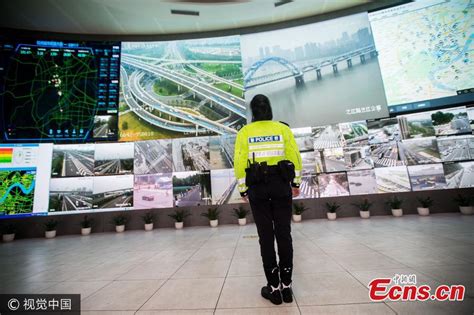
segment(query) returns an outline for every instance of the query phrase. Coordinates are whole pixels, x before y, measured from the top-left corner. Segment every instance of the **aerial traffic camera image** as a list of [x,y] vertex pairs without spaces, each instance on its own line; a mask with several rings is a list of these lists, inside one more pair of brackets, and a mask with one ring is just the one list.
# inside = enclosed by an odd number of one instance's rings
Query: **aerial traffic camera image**
[[236,134],[245,122],[246,110],[243,94],[244,91],[239,36],[163,42],[123,42],[122,47],[120,116],[119,118],[120,140],[128,141],[208,135]]

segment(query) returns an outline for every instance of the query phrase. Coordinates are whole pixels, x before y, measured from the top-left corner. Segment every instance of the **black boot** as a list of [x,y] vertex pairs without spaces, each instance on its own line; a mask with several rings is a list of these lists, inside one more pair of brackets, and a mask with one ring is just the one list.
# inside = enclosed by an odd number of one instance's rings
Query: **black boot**
[[262,287],[261,292],[261,296],[271,301],[273,304],[278,305],[282,303],[282,299],[280,289],[280,282],[279,277],[278,267],[264,269],[268,284],[266,286]]
[[276,287],[270,286],[272,285],[269,285],[262,287],[261,292],[262,297],[271,301],[273,304],[278,305],[282,304],[282,298],[280,290],[280,284]]
[[281,280],[280,289],[281,287],[281,292],[283,299],[284,303],[292,303],[293,301],[292,290],[291,285],[292,287],[292,267],[281,267],[281,273],[280,271]]

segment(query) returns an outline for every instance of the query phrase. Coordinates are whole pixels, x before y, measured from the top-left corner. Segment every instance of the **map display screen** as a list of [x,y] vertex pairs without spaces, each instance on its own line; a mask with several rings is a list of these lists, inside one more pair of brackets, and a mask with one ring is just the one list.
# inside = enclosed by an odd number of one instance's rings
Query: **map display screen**
[[46,215],[47,201],[46,196],[50,170],[49,172],[52,148],[52,144],[0,144],[0,219],[5,218],[10,218],[16,216]]
[[74,42],[68,41],[12,40],[0,37],[0,138],[6,142],[82,142],[118,139],[118,108],[119,86],[120,42]]
[[376,46],[379,53],[379,61],[390,114],[427,109],[474,101],[474,62],[473,58],[474,40],[474,2],[467,0],[429,0],[415,2],[375,12],[369,13],[369,18]]

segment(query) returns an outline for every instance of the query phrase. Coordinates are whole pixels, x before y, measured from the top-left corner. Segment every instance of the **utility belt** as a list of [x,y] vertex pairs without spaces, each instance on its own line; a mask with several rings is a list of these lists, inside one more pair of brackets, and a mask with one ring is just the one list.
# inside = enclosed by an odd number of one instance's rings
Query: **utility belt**
[[285,160],[279,161],[277,165],[267,165],[267,162],[255,162],[255,158],[251,164],[249,159],[248,162],[248,166],[245,170],[246,174],[246,186],[249,187],[257,184],[264,183],[268,183],[269,177],[277,175],[286,182],[291,182],[295,177],[295,167],[293,163],[289,160]]

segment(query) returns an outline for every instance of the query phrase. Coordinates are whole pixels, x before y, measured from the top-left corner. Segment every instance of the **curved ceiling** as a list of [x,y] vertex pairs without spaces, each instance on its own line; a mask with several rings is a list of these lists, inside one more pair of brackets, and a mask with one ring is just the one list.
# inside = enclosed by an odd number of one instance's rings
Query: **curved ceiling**
[[[59,33],[64,33],[100,35],[152,35],[190,33],[231,29],[271,24],[286,21],[333,12],[369,3],[373,0],[217,0],[176,0],[172,1],[154,0],[15,0],[0,2],[0,27]],[[172,10],[194,11],[193,15],[172,14]]]

